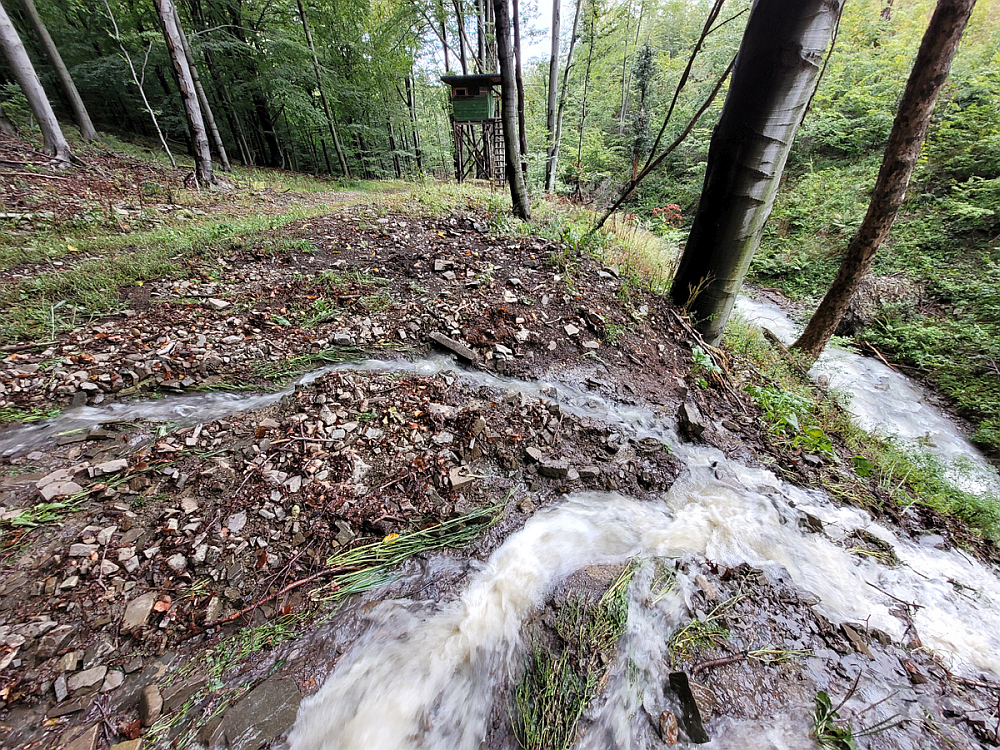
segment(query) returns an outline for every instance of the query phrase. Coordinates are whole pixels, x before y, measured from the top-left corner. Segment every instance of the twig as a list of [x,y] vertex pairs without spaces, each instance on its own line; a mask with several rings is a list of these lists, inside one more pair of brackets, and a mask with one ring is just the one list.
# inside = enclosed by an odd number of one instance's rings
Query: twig
[[705,670],[716,667],[736,663],[746,658],[746,652],[742,652],[733,656],[725,657],[702,662],[695,666],[691,670],[691,674],[696,675]]
[[54,175],[50,175],[42,173],[20,172],[1,172],[3,176],[34,177],[39,177],[45,179],[66,181],[70,178]]
[[345,566],[341,567],[328,569],[289,584],[273,594],[267,596],[253,604],[238,611],[229,616],[205,623],[202,629],[207,629],[231,622],[242,616],[298,587],[309,583],[327,575],[358,570],[359,566]]
[[865,342],[865,344],[885,365],[891,369],[896,370],[877,349],[869,342]]
[[39,342],[34,343],[0,346],[0,352],[9,353],[13,353],[38,348],[43,348],[54,344],[58,342],[54,341]]
[[873,583],[866,581],[867,585],[872,587],[894,600],[916,610],[921,608],[924,606],[898,598]]

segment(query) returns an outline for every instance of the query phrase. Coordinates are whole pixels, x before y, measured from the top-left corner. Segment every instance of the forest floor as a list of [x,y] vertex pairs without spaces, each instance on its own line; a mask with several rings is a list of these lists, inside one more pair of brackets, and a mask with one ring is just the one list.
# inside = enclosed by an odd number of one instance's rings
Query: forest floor
[[[817,454],[776,436],[744,385],[765,380],[737,352],[711,352],[654,286],[580,250],[565,231],[533,233],[504,225],[501,195],[424,186],[350,189],[263,171],[229,177],[229,190],[197,192],[184,187],[184,170],[170,170],[136,154],[91,150],[69,174],[51,172],[45,158],[8,139],[0,142],[4,238],[0,248],[0,299],[9,313],[0,325],[0,495],[0,737],[5,747],[121,748],[226,744],[235,750],[259,750],[289,729],[298,705],[364,629],[373,591],[397,562],[407,574],[377,595],[450,600],[470,572],[468,559],[482,560],[536,511],[577,490],[615,490],[642,500],[667,490],[682,466],[661,444],[630,440],[608,424],[575,416],[546,401],[462,376],[471,371],[524,380],[558,381],[622,404],[641,404],[681,419],[682,432],[747,465],[765,466],[798,485],[840,489],[908,538],[936,534],[942,547],[960,546],[992,567],[1000,560],[996,547],[954,517],[917,503],[904,512],[883,483],[850,470],[857,448],[831,432],[831,455]],[[833,626],[809,607],[808,597],[745,568],[706,571],[696,607],[742,622],[775,649],[816,655],[811,661],[733,659],[722,628],[687,642],[675,665],[698,679],[700,709],[711,734],[713,716],[753,719],[810,708],[818,690],[845,695],[858,666],[897,681],[929,712],[925,724],[870,740],[874,748],[940,741],[962,748],[996,742],[994,692],[954,676],[915,639],[897,644],[877,633]],[[544,630],[565,603],[567,587],[600,596],[622,571],[592,569],[566,584],[532,626]],[[442,576],[426,575],[427,549],[469,545]],[[337,632],[321,644],[301,638],[332,616]],[[422,371],[385,364],[438,356]],[[491,733],[492,747],[511,743],[509,727]],[[365,357],[383,361],[379,367],[344,367]]]

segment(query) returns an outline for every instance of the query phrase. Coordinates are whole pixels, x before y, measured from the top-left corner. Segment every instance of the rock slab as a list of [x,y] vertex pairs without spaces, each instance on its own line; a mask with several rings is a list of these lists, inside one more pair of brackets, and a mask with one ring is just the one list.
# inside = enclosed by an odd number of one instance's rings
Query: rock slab
[[294,723],[301,698],[299,691],[292,679],[271,679],[261,684],[224,715],[223,726],[230,750],[259,750],[285,732]]

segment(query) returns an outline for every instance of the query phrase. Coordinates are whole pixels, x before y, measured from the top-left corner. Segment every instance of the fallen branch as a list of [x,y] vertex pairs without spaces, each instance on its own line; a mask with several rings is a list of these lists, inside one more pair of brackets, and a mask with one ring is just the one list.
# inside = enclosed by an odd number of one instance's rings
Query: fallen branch
[[344,566],[328,569],[289,584],[273,594],[267,596],[253,604],[225,617],[203,624],[202,629],[208,629],[229,623],[294,589],[312,582],[322,577],[336,573],[351,572],[360,569],[356,566]]
[[706,661],[694,666],[691,670],[691,675],[696,675],[705,670],[738,662],[744,660],[747,656],[746,652],[742,652],[733,656],[725,657]]
[[43,348],[58,343],[55,341],[48,341],[46,342],[42,342],[23,344],[0,346],[0,352],[9,353],[13,353],[38,348]]
[[2,172],[1,174],[5,176],[28,177],[39,177],[44,179],[48,179],[66,181],[70,178],[54,175],[50,175],[42,173],[20,172]]

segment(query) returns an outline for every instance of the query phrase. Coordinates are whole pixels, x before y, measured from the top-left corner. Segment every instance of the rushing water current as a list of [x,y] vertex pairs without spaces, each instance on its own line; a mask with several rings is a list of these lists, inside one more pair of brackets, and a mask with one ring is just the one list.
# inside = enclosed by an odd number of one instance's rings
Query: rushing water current
[[[892,613],[900,601],[920,603],[911,618],[923,644],[958,674],[1000,676],[1000,585],[996,573],[961,553],[902,539],[858,509],[838,507],[820,492],[802,490],[777,479],[771,472],[729,461],[716,449],[679,442],[670,418],[651,408],[621,405],[566,384],[516,381],[479,372],[454,372],[463,383],[554,401],[566,412],[605,423],[632,439],[654,438],[666,444],[685,464],[684,472],[664,496],[643,502],[614,493],[578,492],[535,514],[474,571],[458,598],[448,603],[420,602],[380,607],[376,623],[338,662],[320,690],[304,701],[288,740],[289,750],[474,750],[481,747],[499,707],[494,704],[525,662],[522,625],[569,575],[587,566],[657,558],[680,559],[696,567],[706,561],[723,568],[747,564],[808,594],[816,611],[834,623],[860,623],[902,640],[907,624]],[[665,704],[667,642],[675,627],[690,619],[695,573],[679,573],[675,588],[665,596],[650,596],[651,577],[641,565],[629,591],[628,626],[601,695],[590,710],[588,732],[578,741],[577,750],[662,746],[649,731],[650,720]],[[835,388],[853,391],[852,411],[862,424],[909,438],[928,437],[946,457],[970,454],[970,447],[950,422],[927,406],[921,393],[890,370],[880,371],[862,358],[835,353],[817,365]],[[261,396],[206,394],[71,410],[52,422],[0,434],[0,453],[20,453],[66,433],[112,420],[141,419],[195,422],[265,407],[293,389]],[[710,747],[796,750],[815,747],[808,735],[809,712],[805,708],[762,720],[715,719]],[[367,361],[325,368],[304,380],[314,379],[333,369],[409,372],[428,375],[455,370],[449,359],[431,358],[417,362]],[[891,547],[900,563],[892,567],[848,551],[844,538],[861,528]],[[864,691],[865,699],[886,698],[870,716],[919,713],[920,707],[899,697],[900,687]],[[769,315],[778,336],[790,337],[790,323],[775,312],[743,300],[741,312],[760,322]],[[806,516],[822,520],[822,533],[803,531]],[[984,472],[977,481],[984,487],[994,480]],[[920,747],[901,740],[899,747]]]

